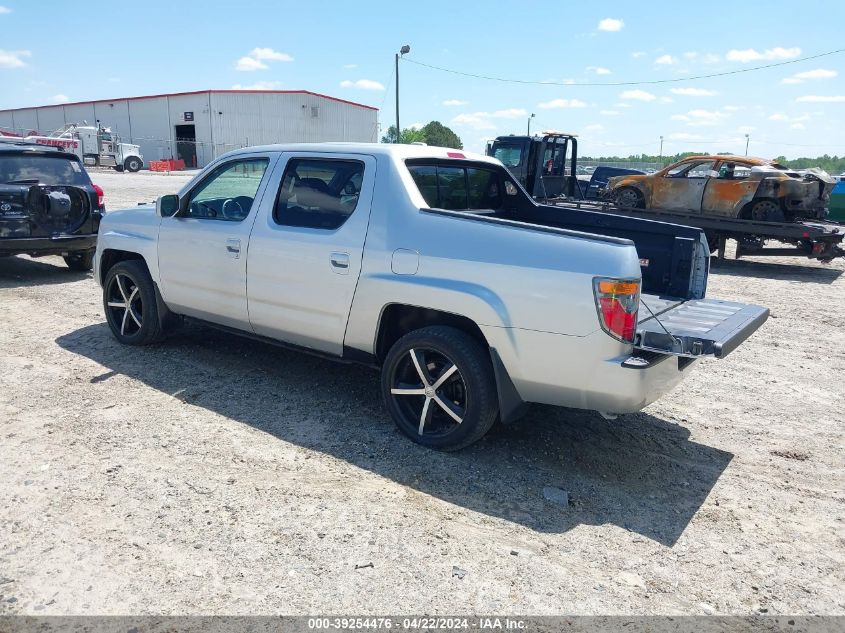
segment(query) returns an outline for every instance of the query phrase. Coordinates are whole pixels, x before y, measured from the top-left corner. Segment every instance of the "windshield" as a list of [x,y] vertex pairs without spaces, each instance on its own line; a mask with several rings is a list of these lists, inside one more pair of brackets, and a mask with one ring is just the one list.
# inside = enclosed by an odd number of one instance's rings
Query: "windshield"
[[494,149],[494,157],[504,164],[508,168],[518,167],[520,165],[522,157],[522,148],[520,145],[504,144],[497,144]]
[[0,155],[0,183],[9,183],[86,186],[90,184],[90,179],[78,161],[63,155],[48,156],[44,155],[23,153],[24,154]]

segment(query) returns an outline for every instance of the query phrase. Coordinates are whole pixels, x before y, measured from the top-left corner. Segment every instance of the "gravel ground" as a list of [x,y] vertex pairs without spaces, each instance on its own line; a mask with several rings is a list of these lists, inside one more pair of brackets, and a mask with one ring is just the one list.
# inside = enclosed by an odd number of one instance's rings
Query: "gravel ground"
[[[155,614],[496,612],[518,614],[845,614],[843,526],[843,413],[845,409],[845,259],[826,265],[790,258],[729,262],[711,276],[710,296],[769,305],[773,318],[725,361],[704,361],[684,384],[646,411],[608,422],[592,412],[536,407],[516,426],[496,429],[485,441],[457,454],[437,454],[411,444],[395,430],[377,397],[377,374],[192,326],[155,348],[120,347],[104,323],[98,288],[90,275],[70,272],[58,258],[0,260],[0,610],[0,614]],[[112,209],[179,189],[187,176],[94,172]],[[568,492],[569,505],[547,501],[542,491],[549,485]]]

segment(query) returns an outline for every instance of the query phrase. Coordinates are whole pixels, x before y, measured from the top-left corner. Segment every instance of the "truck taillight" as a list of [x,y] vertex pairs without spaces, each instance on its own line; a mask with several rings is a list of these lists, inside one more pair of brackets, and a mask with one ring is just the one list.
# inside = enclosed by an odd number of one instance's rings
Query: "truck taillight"
[[601,278],[595,278],[594,283],[594,294],[599,318],[602,328],[613,337],[627,343],[633,343],[636,329],[640,292],[640,280],[625,280]]
[[99,185],[92,183],[94,189],[97,195],[98,208],[101,209],[104,207],[104,191]]

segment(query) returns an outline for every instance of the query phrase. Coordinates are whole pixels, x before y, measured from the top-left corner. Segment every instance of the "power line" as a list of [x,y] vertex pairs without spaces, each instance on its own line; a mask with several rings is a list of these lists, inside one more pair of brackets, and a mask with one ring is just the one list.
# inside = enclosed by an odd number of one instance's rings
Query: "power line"
[[845,52],[845,47],[801,58],[752,67],[714,73],[678,78],[651,80],[611,82],[561,82],[525,80],[484,75],[460,71],[430,64],[407,58],[402,58],[402,62],[415,64],[431,69],[467,77],[508,83],[538,85],[563,86],[629,86],[662,84],[683,82],[720,77],[739,74],[799,63]]

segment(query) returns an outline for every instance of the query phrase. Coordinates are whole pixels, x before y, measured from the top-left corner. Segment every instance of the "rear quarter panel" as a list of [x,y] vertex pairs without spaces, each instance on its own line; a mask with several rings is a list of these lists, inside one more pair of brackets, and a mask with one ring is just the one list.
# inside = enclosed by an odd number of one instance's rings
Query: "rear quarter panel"
[[[591,285],[595,276],[640,278],[637,252],[631,243],[485,223],[474,219],[445,216],[421,210],[426,206],[403,163],[385,158],[379,170],[359,283],[353,303],[346,338],[346,345],[372,353],[381,311],[392,302],[442,310],[470,318],[480,326],[524,329],[584,337],[600,328]],[[415,274],[395,274],[392,269],[393,254],[397,249],[417,254],[418,264]]]

